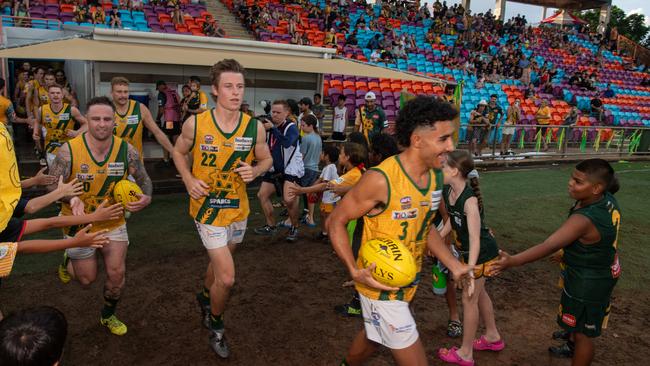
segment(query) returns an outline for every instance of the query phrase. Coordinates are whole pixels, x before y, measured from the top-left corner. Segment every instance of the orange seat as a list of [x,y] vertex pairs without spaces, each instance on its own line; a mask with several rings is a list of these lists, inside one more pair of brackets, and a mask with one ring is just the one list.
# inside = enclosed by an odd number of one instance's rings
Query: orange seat
[[337,79],[331,79],[329,83],[329,86],[332,88],[338,88],[342,87],[342,83],[341,80]]
[[171,16],[165,13],[159,13],[158,16],[159,21],[161,24],[166,23],[172,22],[171,21]]
[[402,84],[399,82],[393,82],[395,83],[391,83],[390,86],[392,90],[392,91],[396,92],[397,91],[401,91],[402,89]]
[[[60,7],[60,11],[63,12],[74,12],[74,5],[70,4],[61,4]],[[111,6],[112,8],[112,3]]]
[[432,92],[433,90],[433,88],[431,84],[427,83],[425,84],[423,84],[422,89],[423,93],[428,94]]
[[379,83],[372,81],[373,82],[368,82],[367,85],[368,89],[373,90],[380,90],[380,86]]
[[175,27],[176,31],[181,32],[187,32],[188,30],[188,29],[185,25],[181,24],[176,24]]
[[368,90],[368,86],[366,82],[362,81],[359,81],[355,82],[355,88],[358,90]]
[[347,81],[343,81],[342,85],[344,89],[350,89],[354,90],[355,88],[355,83],[349,80],[345,80]]

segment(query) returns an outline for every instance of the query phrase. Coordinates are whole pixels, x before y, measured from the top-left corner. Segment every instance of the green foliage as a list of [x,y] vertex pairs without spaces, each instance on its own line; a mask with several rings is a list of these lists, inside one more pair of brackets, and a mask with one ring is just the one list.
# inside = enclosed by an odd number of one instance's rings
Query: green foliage
[[[637,42],[642,43],[644,40],[646,46],[650,43],[650,39],[646,37],[650,31],[650,27],[645,25],[645,15],[637,13],[626,15],[625,11],[614,5],[611,10],[609,27],[617,27],[619,33]],[[589,23],[590,29],[595,31],[599,25],[600,9],[593,9],[595,10],[584,11],[577,15]]]

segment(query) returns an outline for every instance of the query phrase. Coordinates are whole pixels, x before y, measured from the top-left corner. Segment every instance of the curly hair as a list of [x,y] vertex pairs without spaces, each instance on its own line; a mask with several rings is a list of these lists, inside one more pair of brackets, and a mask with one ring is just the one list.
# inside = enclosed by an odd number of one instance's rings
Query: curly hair
[[456,107],[450,103],[435,97],[419,96],[410,101],[400,110],[399,115],[396,121],[396,137],[399,144],[404,147],[409,147],[411,135],[415,129],[422,126],[433,127],[437,122],[444,121],[451,121],[458,115],[458,111]]

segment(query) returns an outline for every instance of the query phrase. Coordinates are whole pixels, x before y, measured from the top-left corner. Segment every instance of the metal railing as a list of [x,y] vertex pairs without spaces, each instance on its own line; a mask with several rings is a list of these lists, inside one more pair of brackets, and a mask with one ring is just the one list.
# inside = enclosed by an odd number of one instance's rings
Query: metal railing
[[[650,128],[639,126],[598,126],[519,124],[515,125],[500,125],[491,126],[487,131],[483,147],[488,146],[490,153],[481,155],[481,159],[540,158],[538,157],[562,158],[575,156],[596,155],[614,155],[620,157],[634,155],[650,155],[650,150],[639,148],[644,147],[641,139],[650,139]],[[515,130],[509,145],[513,154],[501,156],[500,151],[503,127],[513,127]],[[463,147],[468,146],[473,134],[466,131],[464,138],[459,140],[459,145]],[[460,128],[473,127],[485,127],[485,125],[465,125]],[[528,138],[529,134],[534,134],[532,141]],[[573,135],[579,136],[576,140]],[[575,130],[580,132],[575,134]],[[545,144],[548,148],[544,149]]]

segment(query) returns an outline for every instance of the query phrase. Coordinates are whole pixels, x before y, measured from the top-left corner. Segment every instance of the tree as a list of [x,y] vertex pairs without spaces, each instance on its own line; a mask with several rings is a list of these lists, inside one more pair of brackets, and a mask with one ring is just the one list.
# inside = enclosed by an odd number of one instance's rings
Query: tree
[[[610,14],[610,21],[608,25],[611,28],[616,27],[619,33],[637,42],[646,44],[650,43],[650,39],[646,39],[646,35],[650,32],[650,27],[645,25],[645,15],[637,13],[628,15],[627,16],[623,10],[616,6],[612,6]],[[599,8],[594,10],[584,11],[577,15],[589,23],[590,29],[596,30],[599,24],[600,12]]]

